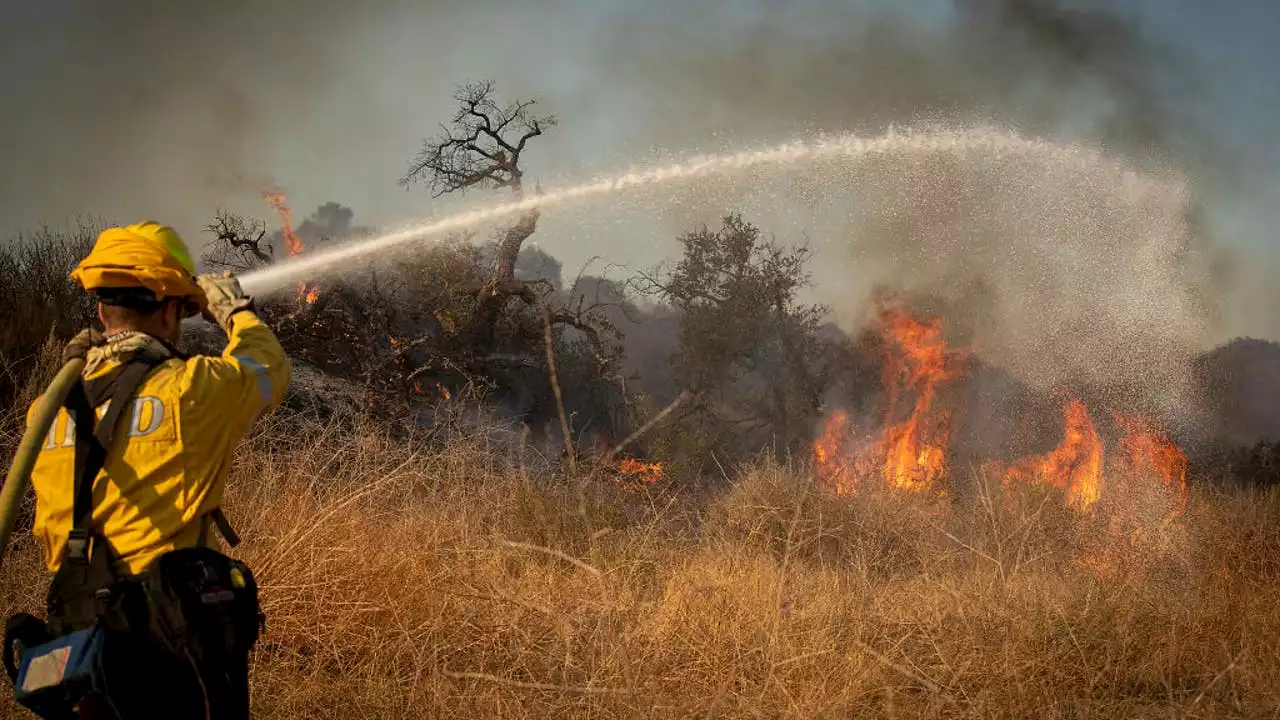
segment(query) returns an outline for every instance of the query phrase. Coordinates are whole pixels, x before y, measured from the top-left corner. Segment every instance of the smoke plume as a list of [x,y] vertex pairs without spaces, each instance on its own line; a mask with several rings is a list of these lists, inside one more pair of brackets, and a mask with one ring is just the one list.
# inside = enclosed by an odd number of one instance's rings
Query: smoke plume
[[818,295],[850,325],[873,286],[891,285],[938,298],[990,356],[1045,386],[1119,366],[1126,378],[1181,364],[1182,351],[1213,332],[1223,287],[1208,268],[1226,265],[1195,220],[1203,187],[1229,175],[1213,134],[1195,122],[1194,102],[1211,96],[1194,61],[1156,40],[1116,3],[1057,0],[967,0],[911,4],[809,0],[781,6],[760,2],[590,4],[555,2],[540,7],[386,3],[359,12],[346,3],[186,3],[48,3],[12,11],[0,34],[10,61],[4,78],[20,111],[0,115],[6,162],[0,205],[10,222],[52,221],[87,210],[122,219],[161,214],[192,233],[219,207],[243,198],[242,207],[269,217],[257,198],[268,177],[280,183],[301,206],[335,196],[373,222],[429,214],[424,196],[392,189],[418,142],[450,114],[449,87],[471,78],[492,77],[511,98],[536,95],[563,123],[535,149],[533,174],[547,179],[626,163],[646,148],[714,150],[763,143],[814,131],[856,130],[874,136],[890,125],[991,124],[1097,146],[1165,178],[1192,167],[1190,194],[1176,197],[1134,191],[1115,176],[1004,160],[938,157],[701,184],[544,219],[536,241],[571,268],[592,255],[643,266],[672,252],[676,235],[734,209],[784,240],[807,239],[818,250]]
[[[608,73],[637,98],[638,123],[654,138],[699,137],[717,127],[732,138],[786,136],[801,122],[817,130],[861,129],[873,134],[894,123],[916,126],[991,123],[1095,147],[1135,168],[1129,177],[1102,163],[1091,169],[1064,166],[1048,158],[999,158],[960,154],[902,158],[775,177],[755,176],[691,191],[667,218],[671,230],[712,221],[722,207],[738,208],[787,240],[806,237],[818,249],[817,294],[850,323],[858,322],[871,287],[888,285],[931,300],[980,354],[1041,388],[1083,383],[1144,387],[1189,410],[1190,358],[1210,340],[1219,318],[1217,274],[1225,259],[1199,223],[1198,182],[1217,182],[1197,161],[1216,154],[1215,139],[1172,99],[1205,95],[1193,60],[1149,38],[1135,22],[1110,6],[1039,0],[956,0],[932,26],[899,11],[807,4],[782,23],[767,11],[734,25],[712,11],[698,18],[635,14],[621,31],[601,41],[616,50]],[[1162,180],[1149,185],[1138,173]]]

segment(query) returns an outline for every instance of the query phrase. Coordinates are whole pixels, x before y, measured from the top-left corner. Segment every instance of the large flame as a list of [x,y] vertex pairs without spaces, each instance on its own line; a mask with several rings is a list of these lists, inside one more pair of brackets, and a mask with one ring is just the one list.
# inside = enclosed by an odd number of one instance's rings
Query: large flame
[[[935,407],[940,387],[960,374],[957,352],[946,345],[939,319],[919,317],[897,306],[883,306],[877,316],[884,344],[882,376],[887,398],[883,429],[879,439],[851,452],[850,414],[842,410],[830,413],[812,447],[815,465],[823,487],[837,495],[851,495],[872,479],[891,487],[915,491],[940,491],[947,475],[950,413]],[[1126,513],[1125,494],[1151,508],[1154,488],[1167,500],[1170,519],[1183,514],[1187,504],[1187,458],[1178,445],[1139,416],[1116,414],[1116,426],[1123,432],[1110,455],[1086,404],[1077,397],[1067,396],[1063,406],[1062,441],[1048,453],[1027,457],[1008,465],[993,461],[982,466],[1002,478],[1006,489],[1026,484],[1041,484],[1061,488],[1067,505],[1081,512],[1093,510],[1106,495],[1111,512]],[[900,406],[910,398],[910,410],[903,419]]]
[[1104,444],[1085,404],[1077,398],[1069,398],[1065,406],[1063,439],[1057,448],[1047,454],[1024,459],[1003,471],[1006,487],[1015,483],[1038,482],[1055,486],[1065,491],[1067,504],[1078,510],[1088,510],[1106,496],[1112,513],[1132,514],[1135,503],[1151,505],[1153,489],[1159,490],[1168,506],[1168,518],[1176,518],[1184,512],[1188,501],[1186,479],[1189,462],[1180,447],[1165,434],[1156,430],[1149,421],[1135,415],[1115,412],[1116,423],[1122,433],[1108,460]]
[[1119,442],[1118,467],[1130,484],[1157,481],[1169,502],[1169,518],[1176,518],[1185,511],[1188,500],[1187,480],[1188,460],[1181,448],[1164,434],[1154,429],[1149,422],[1138,416],[1116,412],[1115,419],[1123,434]]
[[1067,399],[1064,409],[1064,429],[1062,441],[1055,449],[1046,454],[1023,459],[1004,472],[1005,485],[1019,483],[1042,483],[1052,485],[1064,491],[1067,504],[1080,511],[1089,510],[1100,498],[1103,491],[1103,443],[1085,404],[1075,397]]
[[[886,343],[886,361],[884,365],[884,381],[888,392],[887,427],[883,438],[884,450],[883,473],[885,481],[892,486],[918,491],[935,488],[947,471],[946,453],[949,436],[949,417],[947,413],[932,411],[939,384],[956,376],[954,353],[949,350],[942,336],[942,323],[937,319],[920,319],[899,308],[888,308],[881,311],[880,320]],[[892,423],[902,390],[914,392],[914,404],[908,418]]]
[[[915,491],[937,490],[947,471],[947,453],[950,431],[950,415],[934,408],[939,386],[959,374],[956,352],[948,347],[943,337],[941,321],[934,318],[920,318],[899,307],[886,305],[881,307],[877,319],[883,339],[884,357],[882,376],[886,392],[884,431],[866,453],[849,453],[849,415],[843,411],[836,411],[827,418],[822,434],[813,445],[815,463],[823,485],[839,495],[853,494],[862,483],[877,475],[886,486]],[[907,395],[911,398],[910,413],[900,419],[899,405]]]
[[[1142,570],[1152,558],[1168,556],[1172,536],[1161,530],[1177,528],[1172,522],[1185,512],[1188,502],[1188,457],[1168,435],[1140,416],[1114,413],[1115,422],[1100,432],[1088,407],[1079,397],[1067,394],[1062,406],[1062,437],[1057,446],[1047,453],[1028,456],[1009,464],[995,460],[980,464],[985,471],[1002,479],[1007,499],[1014,501],[1020,488],[1038,485],[1060,489],[1064,505],[1088,518],[1089,536],[1073,561],[1101,578]],[[951,412],[937,408],[940,388],[960,374],[959,353],[946,346],[940,320],[919,317],[897,307],[882,307],[877,316],[883,347],[882,379],[887,397],[880,431],[862,439],[849,412],[840,409],[828,415],[811,449],[822,488],[838,496],[848,496],[877,487],[946,494]]]

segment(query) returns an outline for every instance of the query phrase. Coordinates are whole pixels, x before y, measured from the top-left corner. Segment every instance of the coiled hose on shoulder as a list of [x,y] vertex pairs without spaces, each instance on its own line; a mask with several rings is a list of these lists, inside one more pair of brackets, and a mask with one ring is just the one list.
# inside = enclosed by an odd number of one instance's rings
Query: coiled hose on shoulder
[[0,492],[0,564],[2,562],[27,489],[31,481],[31,474],[43,443],[48,433],[74,384],[79,380],[85,365],[84,358],[76,358],[68,361],[60,370],[37,403],[7,474],[3,488]]

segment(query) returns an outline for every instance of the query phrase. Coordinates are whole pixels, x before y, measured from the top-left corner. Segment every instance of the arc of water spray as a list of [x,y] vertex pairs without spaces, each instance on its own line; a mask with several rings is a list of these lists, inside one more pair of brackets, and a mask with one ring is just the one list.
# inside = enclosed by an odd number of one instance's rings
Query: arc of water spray
[[1081,145],[1056,143],[1040,139],[1030,139],[998,128],[904,133],[892,131],[878,137],[866,138],[850,133],[789,142],[758,150],[693,157],[684,161],[648,170],[635,170],[509,202],[458,213],[301,257],[241,276],[242,287],[250,294],[264,295],[313,277],[324,269],[340,263],[363,259],[411,242],[459,230],[533,209],[638,187],[731,173],[759,166],[794,164],[801,161],[844,157],[857,160],[876,156],[952,152],[983,152],[996,157],[1013,154],[1032,154],[1065,162],[1085,169],[1106,166],[1132,180],[1137,174],[1094,149]]

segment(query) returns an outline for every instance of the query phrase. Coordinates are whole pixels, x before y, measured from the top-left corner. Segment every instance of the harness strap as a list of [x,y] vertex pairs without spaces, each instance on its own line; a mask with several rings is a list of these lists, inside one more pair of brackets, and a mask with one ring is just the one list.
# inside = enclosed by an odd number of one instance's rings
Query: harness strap
[[[91,549],[89,545],[93,503],[93,486],[104,464],[113,439],[116,426],[125,408],[148,373],[163,361],[133,360],[104,377],[88,382],[77,383],[68,395],[65,405],[74,423],[76,436],[74,474],[73,526],[67,541],[67,560],[80,563],[89,563]],[[109,399],[110,403],[101,421],[97,421],[94,407]]]

